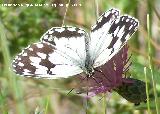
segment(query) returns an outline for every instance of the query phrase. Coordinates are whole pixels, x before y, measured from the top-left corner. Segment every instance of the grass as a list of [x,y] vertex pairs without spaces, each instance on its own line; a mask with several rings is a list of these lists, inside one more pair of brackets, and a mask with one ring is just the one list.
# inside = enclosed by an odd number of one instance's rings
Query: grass
[[145,80],[146,84],[146,89],[147,101],[148,114],[151,114],[150,104],[150,100],[148,99],[150,99],[149,96],[149,90],[148,83],[147,74],[146,67],[144,67]]
[[159,106],[158,99],[156,89],[156,82],[154,77],[153,66],[152,58],[151,47],[151,42],[150,37],[151,39],[150,32],[150,28],[151,30],[150,25],[150,18],[148,14],[147,16],[147,24],[148,38],[148,54],[149,62],[149,66],[151,73],[153,87],[155,99],[156,113],[159,114],[159,108],[158,104]]
[[107,105],[106,94],[104,92],[103,97],[103,103],[102,101],[103,105],[103,114],[107,114]]
[[22,89],[20,83],[19,84],[17,79],[16,81],[16,78],[12,72],[11,69],[11,60],[7,44],[6,31],[6,30],[1,22],[0,23],[0,36],[1,34],[0,39],[1,45],[2,53],[4,60],[5,67],[4,69],[4,73],[7,77],[5,78],[7,78],[9,82],[8,85],[9,83],[9,88],[7,89],[11,90],[12,94],[13,92],[15,103],[16,101],[16,106],[15,104],[16,109],[19,114],[24,114],[26,113],[24,104],[23,100]]
[[49,102],[49,95],[46,99],[45,108],[45,113],[43,114],[47,114]]

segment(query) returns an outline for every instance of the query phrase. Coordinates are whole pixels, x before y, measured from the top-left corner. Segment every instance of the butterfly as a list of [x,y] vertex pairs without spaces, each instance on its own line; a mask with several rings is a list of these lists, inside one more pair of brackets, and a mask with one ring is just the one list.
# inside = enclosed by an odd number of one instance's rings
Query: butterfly
[[40,78],[53,79],[62,78],[66,78],[83,73],[88,77],[92,77],[95,72],[95,69],[103,65],[111,59],[126,43],[130,39],[132,34],[136,31],[139,24],[138,20],[130,16],[126,15],[121,16],[119,10],[113,8],[103,13],[92,27],[90,33],[87,33],[84,29],[76,27],[69,26],[59,27],[53,27],[43,34],[39,42],[31,44],[27,48],[23,49],[21,53],[17,55],[13,61],[12,66],[15,73],[22,76]]

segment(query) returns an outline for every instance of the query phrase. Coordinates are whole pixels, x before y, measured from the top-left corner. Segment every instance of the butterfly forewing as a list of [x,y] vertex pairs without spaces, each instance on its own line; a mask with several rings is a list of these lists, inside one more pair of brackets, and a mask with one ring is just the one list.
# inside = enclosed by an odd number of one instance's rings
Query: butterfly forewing
[[104,64],[114,56],[125,44],[131,37],[131,36],[136,30],[138,26],[138,20],[133,18],[133,17],[125,15],[126,16],[120,16],[119,18],[115,19],[113,23],[111,25],[106,35],[101,36],[102,42],[104,43],[98,43],[97,45],[100,47],[96,54],[95,54],[96,56],[94,60],[94,67],[96,67],[100,66]]
[[45,33],[42,37],[42,42],[37,43],[33,44],[25,49],[24,49],[22,53],[17,56],[13,62],[13,67],[16,73],[22,75],[27,76],[31,75],[37,77],[55,79],[61,77],[67,78],[68,76],[72,76],[78,74],[82,72],[81,66],[83,66],[85,61],[86,52],[85,51],[85,42],[86,34],[84,30],[74,27],[55,27],[57,28],[52,28]]
[[[120,12],[116,9],[109,9],[111,10],[107,11],[100,16],[97,21],[96,24],[94,24],[91,28],[91,32],[90,37],[91,35],[90,45],[90,49],[88,50],[90,50],[91,60],[95,60],[97,56],[96,54],[98,53],[101,48],[102,50],[102,45],[105,43],[105,47],[106,46],[108,41],[108,43],[111,42],[112,39],[108,39],[106,40],[106,38],[108,34],[108,32],[112,24],[117,17],[118,19],[119,13]],[[105,41],[107,42],[103,42]]]

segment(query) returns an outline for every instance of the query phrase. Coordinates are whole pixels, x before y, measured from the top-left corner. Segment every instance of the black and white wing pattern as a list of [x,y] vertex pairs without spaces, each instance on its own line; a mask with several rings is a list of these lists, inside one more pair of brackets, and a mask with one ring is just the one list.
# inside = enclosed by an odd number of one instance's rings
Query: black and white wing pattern
[[96,24],[92,26],[92,29],[90,35],[91,36],[90,43],[90,52],[89,52],[91,56],[91,63],[93,63],[93,67],[95,68],[104,64],[112,58],[126,43],[131,37],[131,36],[136,30],[138,26],[138,20],[132,17],[127,15],[119,16],[119,11],[115,9],[112,9],[108,11],[110,12],[105,12],[105,13],[101,15]]
[[30,76],[40,78],[56,79],[61,77],[66,78],[70,76],[76,75],[83,72],[87,74],[93,72],[89,70],[91,70],[104,64],[112,58],[123,46],[129,40],[131,36],[136,30],[138,26],[138,20],[130,16],[126,15],[120,16],[118,9],[110,9],[110,10],[102,14],[95,24],[91,27],[90,37],[83,29],[75,27],[54,27],[50,29],[41,37],[41,41],[37,43],[32,44],[23,50],[13,61],[12,65],[15,72],[20,75],[25,76]]
[[[102,47],[103,43],[105,43],[104,46],[105,46],[108,44],[106,42],[109,42],[109,40],[113,40],[110,38],[107,39],[108,32],[112,24],[115,20],[116,19],[119,17],[119,10],[115,9],[109,9],[111,10],[107,11],[100,16],[96,22],[91,28],[90,37],[90,45],[89,47],[90,55],[92,55],[91,58],[91,62],[92,64],[95,63],[95,59],[99,56],[96,54],[100,53],[100,48],[102,51]],[[96,64],[95,67],[97,66]],[[107,41],[105,42],[103,41]],[[99,64],[98,66],[100,66]]]
[[12,65],[16,73],[23,76],[30,76],[38,78],[56,79],[61,77],[66,78],[80,73],[83,72],[81,68],[85,63],[85,58],[86,54],[85,49],[85,39],[87,34],[86,34],[84,30],[79,28],[73,27],[54,27],[50,29],[41,37],[41,42],[35,43],[31,45],[22,51],[13,61]]

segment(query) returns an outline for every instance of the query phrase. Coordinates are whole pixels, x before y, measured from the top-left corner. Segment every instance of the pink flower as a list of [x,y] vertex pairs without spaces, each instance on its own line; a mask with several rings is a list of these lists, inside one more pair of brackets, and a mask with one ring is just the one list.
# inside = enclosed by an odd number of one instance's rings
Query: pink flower
[[88,97],[91,97],[96,95],[100,93],[106,93],[107,91],[110,92],[114,89],[120,86],[124,83],[132,83],[132,81],[126,79],[125,74],[129,69],[129,67],[131,64],[129,61],[130,58],[128,58],[128,47],[126,44],[114,57],[105,64],[104,65],[100,67],[95,69],[95,71],[94,75],[90,78],[86,79],[82,81],[83,83],[83,87],[88,87],[86,88],[85,88],[88,93]]
[[146,96],[145,82],[142,81],[137,79],[126,77],[125,73],[128,71],[131,64],[131,62],[129,62],[128,51],[128,47],[126,44],[111,60],[101,67],[96,69],[95,70],[95,74],[90,78],[83,80],[85,82],[83,85],[83,87],[88,87],[84,90],[89,94],[85,97],[89,98],[98,94],[103,93],[110,92],[113,90],[115,91],[124,98],[128,101],[129,101],[135,104],[136,105],[140,104],[140,102],[145,102],[147,97]]

